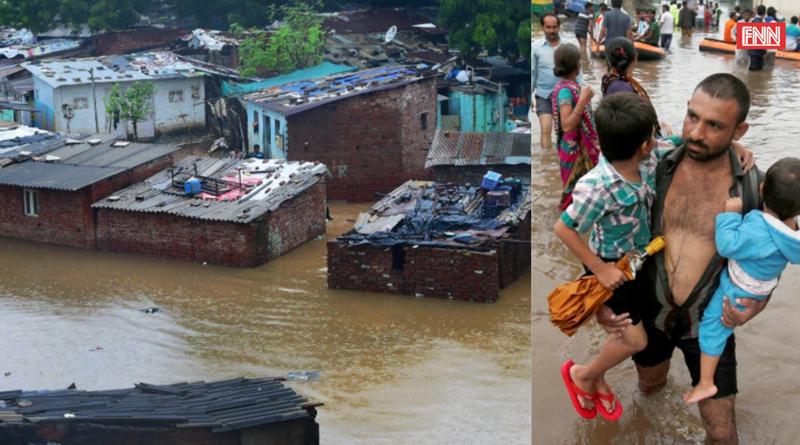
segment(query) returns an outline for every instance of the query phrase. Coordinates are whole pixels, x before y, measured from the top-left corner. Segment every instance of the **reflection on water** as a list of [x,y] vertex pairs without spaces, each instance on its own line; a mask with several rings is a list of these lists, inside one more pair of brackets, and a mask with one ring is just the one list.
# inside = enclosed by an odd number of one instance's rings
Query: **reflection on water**
[[[546,296],[556,286],[577,276],[581,272],[578,263],[551,232],[559,214],[554,209],[559,197],[560,185],[556,154],[535,148],[532,159],[534,199],[533,222],[532,311],[534,423],[538,444],[675,444],[679,445],[703,443],[704,433],[696,406],[688,407],[681,400],[681,394],[690,388],[690,381],[680,352],[676,351],[667,387],[656,394],[645,396],[636,388],[636,371],[629,361],[609,372],[609,380],[620,397],[626,411],[620,422],[613,423],[602,420],[588,421],[580,419],[574,411],[561,381],[559,367],[567,358],[583,363],[598,353],[605,336],[594,322],[570,339],[549,323]],[[722,36],[716,31],[706,34],[695,31],[693,39],[682,39],[678,31],[673,39],[672,54],[662,61],[639,63],[635,76],[646,88],[661,119],[666,121],[677,131],[681,131],[686,104],[696,84],[706,76],[718,72],[730,72],[744,80],[750,89],[752,105],[748,121],[751,127],[742,142],[754,151],[762,169],[784,156],[800,157],[795,141],[800,140],[800,116],[796,104],[800,74],[800,63],[778,61],[773,71],[749,73],[746,66],[734,64],[733,55],[702,54],[696,49],[705,35]],[[794,414],[800,411],[800,383],[794,371],[800,363],[794,347],[800,332],[795,314],[800,313],[800,302],[794,298],[800,282],[800,267],[789,266],[767,310],[737,332],[737,350],[739,391],[736,416],[742,444],[796,443],[800,428]],[[604,67],[599,59],[584,60],[584,79],[598,91]],[[562,29],[567,41],[575,41],[571,21]],[[538,146],[538,126],[534,124],[533,139]],[[729,3],[720,1],[726,18]]]
[[[318,380],[289,383],[301,393],[326,403],[318,419],[325,444],[530,443],[530,291],[530,275],[524,275],[492,305],[329,290],[326,286],[325,240],[316,240],[260,268],[244,270],[69,248],[0,238],[0,319],[3,341],[0,347],[0,371],[12,373],[0,379],[0,389],[64,388],[74,381],[82,389],[126,388],[139,381],[157,383],[231,378],[237,376],[285,375],[289,371],[314,370],[323,374]],[[353,218],[369,205],[332,204],[327,239],[342,233],[352,225],[344,219]],[[164,309],[164,313],[148,315],[139,310],[153,305]]]

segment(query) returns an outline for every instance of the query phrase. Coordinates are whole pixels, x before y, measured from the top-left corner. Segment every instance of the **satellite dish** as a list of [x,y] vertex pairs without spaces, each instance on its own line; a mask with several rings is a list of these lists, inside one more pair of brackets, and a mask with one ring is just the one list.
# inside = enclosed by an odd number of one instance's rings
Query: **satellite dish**
[[395,37],[397,33],[397,28],[396,26],[392,26],[388,31],[386,34],[385,38],[385,42],[388,43],[392,42]]

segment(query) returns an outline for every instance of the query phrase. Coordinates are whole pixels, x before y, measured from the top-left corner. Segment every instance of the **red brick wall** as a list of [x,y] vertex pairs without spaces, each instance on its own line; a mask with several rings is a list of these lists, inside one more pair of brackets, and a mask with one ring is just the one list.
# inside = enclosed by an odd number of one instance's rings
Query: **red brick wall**
[[322,235],[326,232],[326,189],[324,181],[320,181],[295,199],[285,202],[278,211],[268,214],[267,224],[263,225],[268,228],[266,238],[267,242],[258,244],[266,246],[266,252],[262,250],[261,254],[268,260],[272,260],[312,239]]
[[107,426],[96,424],[87,424],[45,423],[32,424],[15,423],[3,424],[0,428],[0,443],[7,445],[20,445],[52,443],[60,443],[74,445],[232,445],[238,445],[239,433],[235,431],[223,433],[213,433],[211,428],[189,428],[185,429],[171,428],[139,428]]
[[0,235],[8,237],[20,238],[92,249],[96,249],[95,214],[90,205],[119,190],[151,176],[172,164],[172,156],[168,155],[74,192],[42,189],[38,189],[39,205],[39,217],[33,217],[24,215],[23,187],[0,186]]
[[26,216],[24,212],[23,187],[0,186],[0,234],[5,237],[11,237],[87,248],[91,249],[95,247],[94,232],[94,221],[91,204],[89,188],[74,192],[38,189],[39,217]]
[[249,224],[208,221],[171,215],[102,209],[98,209],[98,249],[116,251],[235,267],[254,267],[267,262],[313,238],[325,233],[325,183],[318,183],[296,198],[274,212],[268,214]]
[[477,252],[458,249],[436,248],[421,246],[417,248],[403,247],[406,252],[404,270],[393,270],[393,250],[380,249],[368,245],[348,246],[331,240],[328,244],[328,288],[339,289],[412,295],[460,300],[494,302],[498,297],[500,286],[498,272],[498,256],[496,251],[484,252]]
[[[429,169],[425,169],[425,164],[429,149],[435,135],[437,124],[437,100],[438,95],[435,80],[430,80],[414,83],[403,89],[402,102],[403,106],[401,119],[402,131],[403,163],[404,182],[409,179],[428,180],[433,179],[433,172]],[[422,114],[426,114],[426,130],[421,129]]]
[[[423,169],[427,151],[421,150],[433,137],[435,131],[437,97],[433,77],[401,87],[357,96],[321,106],[289,117],[287,127],[287,156],[289,160],[318,160],[326,164],[330,173],[327,179],[327,197],[331,200],[347,200],[353,202],[367,202],[376,200],[375,192],[388,193],[409,179],[424,179]],[[419,113],[423,110],[429,110],[428,129],[424,132],[411,128],[419,128]]]
[[256,247],[256,232],[261,221],[248,224],[208,221],[165,214],[146,213],[103,209],[98,209],[98,246],[99,250],[126,252],[158,257],[238,267],[255,267],[261,263]]
[[120,55],[141,48],[170,43],[183,36],[188,34],[187,30],[182,28],[174,29],[160,29],[146,28],[146,29],[122,31],[100,34],[94,37],[94,42],[97,56],[110,55]]
[[[506,288],[523,274],[531,265],[531,248],[530,244],[515,243],[501,243],[497,245],[500,264],[500,288]],[[524,222],[517,229],[516,239],[531,241],[531,216],[530,212]]]

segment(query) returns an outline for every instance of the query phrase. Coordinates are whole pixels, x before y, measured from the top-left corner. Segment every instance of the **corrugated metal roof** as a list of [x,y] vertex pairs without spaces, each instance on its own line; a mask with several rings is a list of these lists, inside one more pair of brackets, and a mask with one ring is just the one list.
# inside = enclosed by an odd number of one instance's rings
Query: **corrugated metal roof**
[[61,158],[59,162],[65,164],[105,167],[120,167],[129,169],[151,161],[179,150],[178,146],[131,143],[123,147],[113,147],[114,141],[109,141],[93,146],[86,144],[78,144],[72,147],[65,147],[49,154]]
[[401,87],[423,79],[413,68],[396,66],[355,72],[339,76],[331,76],[281,85],[266,91],[262,91],[244,96],[244,100],[257,103],[266,108],[280,113],[287,117],[329,103],[363,94]]
[[366,235],[385,230],[391,231],[395,226],[405,218],[405,214],[397,214],[389,216],[378,216],[374,215],[370,216],[371,215],[363,213],[360,215],[367,215],[367,222],[361,225],[356,225],[355,229],[358,233]]
[[[0,417],[6,422],[21,422],[52,421],[75,423],[112,423],[117,425],[146,426],[176,426],[180,428],[212,428],[215,433],[231,431],[254,426],[308,417],[306,409],[322,405],[308,400],[283,384],[280,378],[237,379],[207,383],[203,382],[181,383],[160,386],[143,383],[136,384],[134,388],[100,391],[70,390],[40,391],[0,391],[0,400],[5,402],[5,408],[0,408]],[[29,408],[18,406],[22,399],[32,403]]]
[[29,161],[17,164],[13,164],[0,169],[0,184],[14,186],[30,188],[75,191],[125,171],[124,168],[95,167],[66,165],[57,163]]
[[456,132],[441,130],[437,130],[426,163],[426,168],[443,165],[461,166],[466,165],[494,165],[517,164],[530,164],[531,135],[522,133],[486,133]]
[[[264,187],[254,189],[239,199],[223,200],[209,200],[188,196],[172,185],[172,173],[165,171],[157,174],[145,181],[133,185],[95,203],[93,207],[98,208],[151,213],[165,213],[180,216],[205,220],[241,223],[250,223],[266,213],[278,209],[282,203],[300,194],[318,182],[325,171],[324,165],[272,160],[262,162],[278,165],[282,163],[291,165],[294,176],[285,175],[279,178],[270,179],[265,176],[263,180]],[[202,157],[188,157],[177,163],[174,174],[177,179],[197,175],[215,178],[223,178],[236,171],[237,166],[250,172],[254,165],[252,160],[224,160]]]

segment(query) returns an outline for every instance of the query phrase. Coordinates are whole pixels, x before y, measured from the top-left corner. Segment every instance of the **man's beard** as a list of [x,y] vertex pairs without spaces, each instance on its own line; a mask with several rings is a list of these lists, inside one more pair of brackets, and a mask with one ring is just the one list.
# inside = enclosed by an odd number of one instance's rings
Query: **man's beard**
[[[708,145],[702,142],[695,141],[687,138],[685,142],[687,146],[687,156],[694,160],[702,162],[713,160],[727,153],[733,138],[725,145],[717,151],[712,151]],[[705,150],[702,152],[695,152],[688,144]]]

